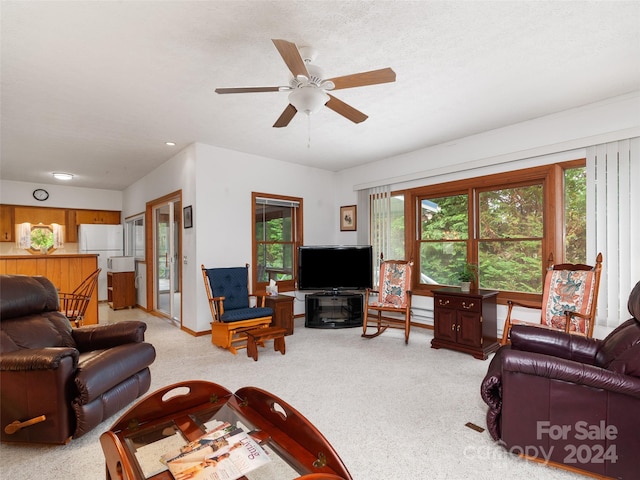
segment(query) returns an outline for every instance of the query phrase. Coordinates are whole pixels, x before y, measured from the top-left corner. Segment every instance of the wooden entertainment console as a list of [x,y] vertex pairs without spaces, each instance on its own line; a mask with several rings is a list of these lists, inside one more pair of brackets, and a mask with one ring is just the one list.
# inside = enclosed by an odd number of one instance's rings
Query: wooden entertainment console
[[362,293],[354,292],[341,292],[324,292],[306,295],[305,302],[305,327],[312,328],[343,328],[358,327],[362,326],[363,318],[363,297]]

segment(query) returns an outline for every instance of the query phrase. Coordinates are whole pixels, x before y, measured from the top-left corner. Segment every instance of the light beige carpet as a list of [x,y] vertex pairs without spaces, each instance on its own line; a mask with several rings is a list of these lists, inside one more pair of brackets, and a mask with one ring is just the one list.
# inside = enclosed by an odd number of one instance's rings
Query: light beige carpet
[[[200,379],[218,383],[233,391],[243,386],[256,386],[272,392],[293,406],[314,423],[333,445],[355,480],[451,479],[572,479],[584,477],[522,460],[511,456],[492,442],[487,432],[479,433],[465,426],[468,421],[485,428],[486,407],[479,395],[480,383],[490,362],[477,360],[466,354],[430,348],[431,330],[412,329],[409,345],[405,346],[401,330],[388,331],[376,339],[363,339],[359,328],[335,330],[305,329],[302,319],[296,319],[295,335],[286,338],[286,356],[273,351],[271,343],[260,351],[258,363],[246,357],[244,350],[237,357],[212,345],[208,336],[194,338],[161,319],[147,315],[139,310],[110,311],[107,306],[100,306],[101,324],[129,319],[142,319],[148,323],[147,340],[157,348],[157,359],[152,366],[152,384],[150,392],[169,384],[191,379]],[[0,478],[10,480],[34,479],[87,480],[105,478],[104,460],[98,437],[118,419],[116,415],[88,434],[64,446],[0,445]]]

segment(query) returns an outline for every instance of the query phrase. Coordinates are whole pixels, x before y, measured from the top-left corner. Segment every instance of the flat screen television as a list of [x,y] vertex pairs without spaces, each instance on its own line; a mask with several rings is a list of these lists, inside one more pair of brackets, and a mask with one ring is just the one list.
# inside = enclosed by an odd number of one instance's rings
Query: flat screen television
[[373,271],[372,246],[300,246],[298,252],[298,290],[359,290],[372,287]]

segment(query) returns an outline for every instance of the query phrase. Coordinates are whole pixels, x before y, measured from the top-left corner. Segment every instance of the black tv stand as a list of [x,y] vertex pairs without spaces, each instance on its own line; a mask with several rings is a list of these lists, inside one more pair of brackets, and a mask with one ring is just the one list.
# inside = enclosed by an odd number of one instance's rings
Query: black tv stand
[[350,291],[333,290],[306,295],[305,302],[305,327],[310,328],[349,328],[362,326],[363,316],[363,297],[362,293]]

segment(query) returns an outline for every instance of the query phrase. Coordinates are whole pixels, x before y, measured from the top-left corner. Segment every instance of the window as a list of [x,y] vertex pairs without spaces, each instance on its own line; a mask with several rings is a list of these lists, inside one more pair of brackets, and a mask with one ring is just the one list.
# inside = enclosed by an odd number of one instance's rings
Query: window
[[254,291],[264,291],[271,280],[276,282],[280,291],[290,291],[295,289],[297,270],[297,254],[298,246],[302,245],[302,198],[279,196],[257,193],[252,193],[252,201],[253,257],[252,268],[254,283]]
[[585,263],[586,251],[586,177],[584,159],[575,161],[418,188],[407,191],[406,198],[411,198],[413,208],[407,211],[405,226],[412,241],[407,246],[406,257],[416,261],[414,288],[416,292],[427,292],[436,285],[458,285],[457,273],[464,262],[478,265],[479,288],[515,292],[511,297],[525,299],[542,292],[542,284],[549,254],[553,252],[555,262]]
[[39,224],[33,225],[29,223],[16,224],[16,246],[33,252],[37,251],[43,253],[47,253],[63,246],[64,231],[64,227],[58,224],[54,223],[50,225]]
[[30,242],[30,248],[36,250],[40,250],[45,252],[49,250],[53,246],[54,240],[53,229],[49,226],[37,225],[31,227]]
[[484,288],[499,290],[507,290],[534,293],[541,293],[543,264],[542,259],[543,232],[544,228],[543,187],[540,183],[478,192],[478,209],[479,229],[477,254],[478,258],[479,284]]
[[587,264],[586,217],[586,167],[564,169],[564,261],[571,263],[580,263]]
[[467,193],[447,196],[437,197],[419,197],[417,207],[420,225],[418,247],[420,262],[420,283],[452,285],[457,283],[456,273],[460,266],[466,262],[469,236],[468,197]]
[[144,214],[140,214],[126,219],[125,224],[125,255],[134,257],[139,260],[145,260],[145,235]]

